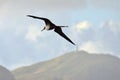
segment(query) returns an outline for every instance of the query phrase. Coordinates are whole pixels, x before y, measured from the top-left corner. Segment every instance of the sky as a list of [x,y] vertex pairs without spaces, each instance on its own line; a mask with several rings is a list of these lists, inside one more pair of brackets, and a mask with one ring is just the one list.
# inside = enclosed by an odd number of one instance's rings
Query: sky
[[111,54],[116,56],[120,56],[120,9],[120,0],[0,0],[0,65],[2,65],[12,70],[18,67],[28,65],[42,61],[48,60],[61,55],[68,52],[77,50],[76,49],[76,47],[61,37],[53,31],[45,31],[41,32],[41,29],[45,26],[44,21],[40,20],[33,19],[25,15],[32,15],[49,18],[51,21],[57,25],[62,25],[69,26],[68,28],[64,28],[62,29],[65,34],[74,42],[77,44],[79,50],[84,50],[92,54],[94,53],[99,54],[101,53],[106,54]]

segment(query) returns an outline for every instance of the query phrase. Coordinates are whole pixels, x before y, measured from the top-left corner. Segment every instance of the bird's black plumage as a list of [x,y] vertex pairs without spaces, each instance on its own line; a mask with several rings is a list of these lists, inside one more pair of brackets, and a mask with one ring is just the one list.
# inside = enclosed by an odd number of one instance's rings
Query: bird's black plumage
[[74,43],[63,33],[61,28],[59,27],[58,27],[54,29],[54,31],[64,38],[70,42],[74,45],[76,44]]
[[[66,26],[57,26],[48,19],[47,18],[32,16],[34,15],[27,15],[28,17],[32,17],[32,18],[44,20],[47,27],[49,27],[48,31],[49,30],[54,29],[54,31],[64,38],[68,41],[74,45],[76,44],[72,42],[62,31],[61,27],[68,27]],[[43,30],[46,28],[45,26]]]
[[27,15],[28,17],[32,17],[32,18],[44,20],[46,25],[50,24],[51,25],[56,25],[52,23],[49,19],[41,17],[37,17],[32,15]]

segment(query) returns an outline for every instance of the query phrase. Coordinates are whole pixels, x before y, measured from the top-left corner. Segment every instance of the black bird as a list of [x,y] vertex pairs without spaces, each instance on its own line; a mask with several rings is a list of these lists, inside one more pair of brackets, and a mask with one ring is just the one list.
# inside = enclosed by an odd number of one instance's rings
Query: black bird
[[67,26],[57,26],[48,19],[47,18],[32,16],[34,15],[27,15],[28,17],[32,17],[32,18],[44,20],[44,21],[46,25],[41,31],[46,30],[50,30],[54,29],[55,32],[59,34],[59,35],[63,37],[67,40],[74,45],[76,44],[72,42],[62,31],[61,27],[69,27]]

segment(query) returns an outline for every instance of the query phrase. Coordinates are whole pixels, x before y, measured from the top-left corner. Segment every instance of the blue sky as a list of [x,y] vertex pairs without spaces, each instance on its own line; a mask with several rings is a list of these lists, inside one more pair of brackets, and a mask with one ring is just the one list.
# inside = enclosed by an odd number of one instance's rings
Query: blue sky
[[57,34],[52,31],[46,31],[40,32],[44,25],[44,22],[40,20],[36,20],[28,17],[26,17],[26,15],[31,14],[36,16],[40,16],[48,18],[56,24],[59,25],[65,25],[69,26],[68,28],[64,28],[63,30],[67,36],[68,35],[78,46],[79,50],[83,50],[87,51],[91,53],[104,53],[111,54],[116,56],[120,56],[120,35],[120,2],[119,0],[99,0],[101,1],[95,0],[70,0],[72,1],[66,0],[34,0],[0,0],[0,53],[0,65],[2,65],[10,69],[14,69],[20,66],[27,65],[46,60],[50,59],[68,52],[76,50],[76,47],[71,44]]

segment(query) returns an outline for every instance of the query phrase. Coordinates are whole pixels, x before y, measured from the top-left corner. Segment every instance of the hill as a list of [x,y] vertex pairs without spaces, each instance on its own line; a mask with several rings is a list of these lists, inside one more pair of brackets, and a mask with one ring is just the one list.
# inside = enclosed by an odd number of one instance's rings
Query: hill
[[88,54],[88,53],[84,51],[81,51],[77,52],[73,52],[65,54],[64,55],[51,60],[34,64],[33,65],[20,68],[17,69],[13,71],[13,73],[15,76],[17,80],[120,80],[120,59],[114,56],[102,54]]
[[1,66],[0,67],[0,80],[15,80],[15,79],[11,72],[5,68]]

